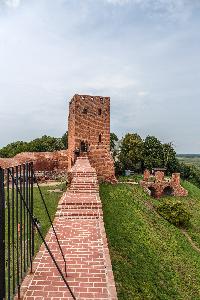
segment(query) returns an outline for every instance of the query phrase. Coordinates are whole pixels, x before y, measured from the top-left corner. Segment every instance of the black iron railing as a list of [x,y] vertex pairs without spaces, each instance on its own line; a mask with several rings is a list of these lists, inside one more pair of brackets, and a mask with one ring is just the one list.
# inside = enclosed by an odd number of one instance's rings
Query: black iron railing
[[[4,169],[0,168],[0,300],[9,299],[7,300],[13,299],[16,294],[18,295],[18,299],[20,299],[20,292],[21,284],[25,276],[29,272],[33,273],[34,243],[34,231],[37,230],[39,235],[54,263],[73,299],[76,299],[66,279],[67,275],[67,271],[66,260],[62,249],[54,226],[47,208],[47,206],[33,170],[33,163],[27,163],[17,167]],[[48,217],[65,264],[65,276],[63,273],[43,236],[38,224],[37,219],[34,215],[33,186],[36,183],[46,212]]]
[[32,273],[32,265],[34,254],[34,225],[27,209],[27,207],[33,216],[33,173],[32,164],[25,164],[25,165],[9,168],[4,170],[0,168],[0,252],[0,299],[12,299],[17,292],[19,299],[20,297],[20,285],[29,268]]

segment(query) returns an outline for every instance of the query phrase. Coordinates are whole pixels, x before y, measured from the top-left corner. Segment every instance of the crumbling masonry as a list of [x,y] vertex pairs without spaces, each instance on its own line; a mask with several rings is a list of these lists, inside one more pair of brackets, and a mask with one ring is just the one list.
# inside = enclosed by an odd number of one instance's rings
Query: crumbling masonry
[[155,174],[155,176],[151,176],[149,170],[145,170],[143,179],[140,183],[140,184],[144,189],[144,190],[152,196],[156,198],[159,198],[163,196],[186,196],[188,195],[188,191],[181,186],[180,181],[180,173],[173,173],[171,179],[166,179],[165,176],[164,172],[158,171]]

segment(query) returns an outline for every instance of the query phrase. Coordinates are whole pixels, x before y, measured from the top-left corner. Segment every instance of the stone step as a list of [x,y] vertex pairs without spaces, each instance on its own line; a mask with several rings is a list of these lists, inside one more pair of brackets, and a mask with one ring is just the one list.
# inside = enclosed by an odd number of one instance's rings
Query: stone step
[[98,185],[94,185],[90,184],[86,185],[87,184],[81,185],[71,184],[69,188],[70,189],[74,188],[79,189],[77,188],[83,189],[87,189],[85,190],[90,189],[99,189],[99,186]]
[[78,182],[72,181],[70,186],[74,185],[79,186],[86,186],[84,187],[93,186],[97,186],[99,185],[94,182]]
[[67,203],[64,207],[62,206],[58,206],[58,210],[68,210],[72,209],[75,210],[79,209],[77,210],[84,209],[82,210],[86,209],[88,210],[90,209],[94,210],[103,208],[102,207],[102,205],[77,205],[79,206],[75,205],[67,205]]
[[73,183],[78,184],[82,184],[80,185],[85,184],[94,184],[98,185],[98,181],[95,179],[86,180],[86,177],[84,178],[79,177],[79,180],[75,180],[73,179],[71,183],[71,184],[75,184]]
[[99,188],[97,187],[86,187],[88,188],[84,187],[73,187],[73,186],[68,189],[71,191],[84,191],[85,189],[86,192],[91,191],[99,191]]
[[96,210],[96,209],[94,210],[90,209],[86,210],[78,209],[80,210],[76,209],[73,209],[75,210],[70,210],[64,211],[66,210],[58,211],[57,210],[56,216],[63,216],[67,217],[70,216],[68,217],[77,216],[103,216],[103,214],[102,210]]
[[84,205],[82,206],[78,205],[80,206],[72,205],[64,205],[64,207],[62,206],[58,206],[58,210],[60,211],[61,210],[65,211],[68,210],[78,210],[76,209],[81,210],[79,209],[86,210],[97,210],[102,209],[102,205],[86,205],[88,206]]
[[89,191],[83,190],[78,190],[74,189],[76,190],[70,190],[71,193],[76,194],[80,194],[78,193],[83,194],[81,193],[90,194],[97,194],[98,192],[98,190],[87,190]]

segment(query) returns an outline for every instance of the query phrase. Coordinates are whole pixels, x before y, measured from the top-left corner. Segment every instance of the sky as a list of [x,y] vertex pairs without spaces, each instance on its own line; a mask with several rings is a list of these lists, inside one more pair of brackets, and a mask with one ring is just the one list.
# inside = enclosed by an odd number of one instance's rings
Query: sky
[[200,0],[0,0],[0,147],[17,140],[30,140],[41,136],[45,134],[58,137],[63,135],[67,128],[68,103],[74,94],[87,94],[107,96],[111,96],[111,131],[122,137],[128,132],[139,133],[143,139],[148,135],[154,135],[164,142],[172,142],[178,153],[200,153]]

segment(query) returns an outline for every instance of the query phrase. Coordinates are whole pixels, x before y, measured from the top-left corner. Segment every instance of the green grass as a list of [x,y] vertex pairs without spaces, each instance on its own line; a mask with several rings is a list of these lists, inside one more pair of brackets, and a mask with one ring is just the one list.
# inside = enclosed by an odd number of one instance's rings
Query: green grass
[[[155,207],[162,199],[158,201],[145,194],[139,186],[124,184],[111,185],[107,184],[102,184],[100,188],[100,192],[103,205],[105,225],[107,234],[119,300],[150,299],[161,299],[166,300],[177,299],[200,299],[200,254],[193,248],[188,240],[179,229],[169,223],[156,213]],[[185,198],[180,198],[187,206],[192,215],[191,223],[188,232],[195,244],[200,248],[200,189],[185,181],[182,185],[189,190],[189,196]]]
[[[14,210],[12,209],[11,190],[10,191],[10,208],[11,216],[10,225],[12,229],[12,212],[13,210],[14,212],[14,235],[12,235],[12,230],[10,232],[11,252],[10,259],[10,279],[12,290],[14,293],[13,282],[13,269],[15,277],[14,281],[16,282],[17,266],[17,233],[16,210],[16,197],[14,197]],[[63,192],[63,184],[59,184],[56,186],[42,186],[41,189],[43,195],[50,215],[53,221],[57,208],[58,202]],[[47,216],[38,188],[34,187],[33,192],[34,206],[34,210],[33,215],[40,221],[41,225],[41,230],[43,237],[45,237],[50,227],[50,223]],[[6,247],[6,261],[8,260],[8,208],[7,197],[6,199],[7,206],[5,211],[6,223],[6,229],[5,227],[6,235],[6,241],[5,239]],[[42,242],[42,241],[36,229],[35,232],[35,244],[34,242],[35,255],[36,255]],[[23,234],[24,230],[24,225],[22,228],[22,251],[27,247],[27,232],[25,235]],[[6,262],[6,286],[8,285],[8,266]],[[60,189],[62,192],[52,192],[49,191],[55,189]],[[14,237],[14,260],[13,255],[12,240]],[[18,260],[19,264],[21,260],[20,255],[20,250],[19,252]],[[20,214],[18,210],[18,223],[20,219]],[[26,255],[26,262],[28,259],[29,265],[30,263],[28,257]],[[22,270],[23,278],[25,275],[24,270]],[[24,224],[24,217],[22,217],[22,224]],[[19,241],[19,248],[20,246],[20,238],[18,233]],[[24,257],[24,251],[21,256]],[[27,219],[27,213],[26,216]]]
[[141,179],[142,181],[143,176],[140,174],[133,174],[135,175],[123,176],[119,176],[118,181],[121,182],[129,182],[127,181],[134,182],[138,182],[138,184]]
[[[34,188],[34,216],[36,216],[40,222],[41,224],[41,231],[44,237],[45,237],[50,227],[50,224],[47,215],[37,188]],[[53,220],[57,209],[58,202],[63,192],[57,193],[48,191],[53,190],[60,188],[62,191],[63,189],[62,185],[57,185],[59,186],[46,186],[41,187],[42,192],[50,215],[52,220]],[[37,232],[36,231],[35,242],[35,251],[37,252],[41,244],[41,240]]]

